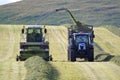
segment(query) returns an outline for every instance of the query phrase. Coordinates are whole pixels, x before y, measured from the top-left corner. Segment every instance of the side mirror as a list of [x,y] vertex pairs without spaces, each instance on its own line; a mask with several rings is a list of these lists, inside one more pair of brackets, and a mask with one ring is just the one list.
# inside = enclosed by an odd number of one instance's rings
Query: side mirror
[[47,29],[45,27],[44,31],[45,35],[47,33]]
[[25,27],[24,25],[21,31],[22,34],[26,33],[25,32]]
[[25,29],[22,29],[22,33],[23,35],[25,31],[23,30]]
[[93,35],[90,37],[95,38],[95,35],[93,30],[91,35]]
[[47,33],[47,29],[45,28],[46,26],[44,24],[44,33],[46,34]]

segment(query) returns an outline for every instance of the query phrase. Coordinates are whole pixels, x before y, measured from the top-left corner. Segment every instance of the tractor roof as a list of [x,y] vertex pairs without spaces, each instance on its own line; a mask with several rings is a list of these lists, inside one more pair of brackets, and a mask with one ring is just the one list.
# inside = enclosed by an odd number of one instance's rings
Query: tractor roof
[[76,36],[83,35],[83,36],[86,35],[90,35],[90,33],[74,33],[72,34]]
[[26,28],[42,28],[42,25],[27,25]]

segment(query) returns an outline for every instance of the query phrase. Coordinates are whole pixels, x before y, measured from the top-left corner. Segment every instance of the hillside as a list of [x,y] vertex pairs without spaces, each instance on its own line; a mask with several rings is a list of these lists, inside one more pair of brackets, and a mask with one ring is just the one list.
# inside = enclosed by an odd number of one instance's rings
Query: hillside
[[42,24],[61,24],[72,23],[72,22],[69,17],[65,12],[59,13],[53,13],[48,17],[43,20],[40,19],[45,15],[46,11],[47,13],[48,14],[53,11],[57,8],[61,8],[64,7],[70,9],[77,19],[84,23],[86,23],[91,24],[95,26],[102,25],[111,25],[118,26],[119,28],[120,24],[119,22],[120,20],[120,4],[119,0],[23,0],[19,2],[6,5],[0,6],[0,24],[37,24],[35,23],[39,20],[41,20],[37,23]]

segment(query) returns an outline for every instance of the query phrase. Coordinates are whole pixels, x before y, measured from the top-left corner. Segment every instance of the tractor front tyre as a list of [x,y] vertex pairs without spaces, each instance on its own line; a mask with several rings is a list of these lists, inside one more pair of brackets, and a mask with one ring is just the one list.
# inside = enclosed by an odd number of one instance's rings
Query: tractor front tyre
[[68,61],[74,62],[75,60],[76,62],[76,57],[74,51],[75,50],[69,50],[68,53]]
[[18,57],[17,59],[16,57],[16,61],[19,61]]
[[17,54],[16,59],[16,61],[19,61],[19,56]]
[[49,56],[49,61],[53,61],[52,55]]

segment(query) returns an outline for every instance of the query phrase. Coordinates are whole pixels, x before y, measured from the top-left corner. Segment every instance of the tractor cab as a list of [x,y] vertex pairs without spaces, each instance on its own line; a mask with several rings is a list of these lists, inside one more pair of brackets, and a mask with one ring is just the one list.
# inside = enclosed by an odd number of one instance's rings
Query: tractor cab
[[43,34],[42,36],[43,32],[42,34],[42,28],[41,27],[37,28],[33,27],[29,27],[28,29],[27,27],[27,42],[42,42],[43,40]]

